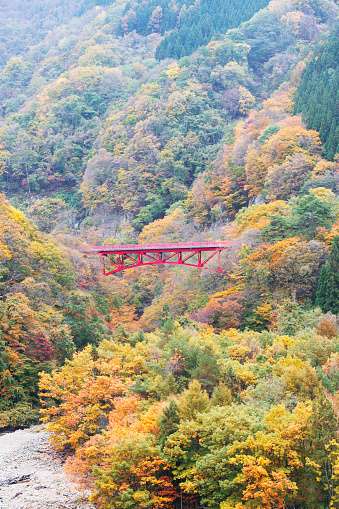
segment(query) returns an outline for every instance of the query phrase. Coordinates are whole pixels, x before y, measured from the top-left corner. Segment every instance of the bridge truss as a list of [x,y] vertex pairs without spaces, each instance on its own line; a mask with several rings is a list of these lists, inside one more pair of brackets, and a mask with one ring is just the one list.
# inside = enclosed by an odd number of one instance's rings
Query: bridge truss
[[[212,242],[210,243],[193,243],[171,244],[164,244],[105,246],[92,246],[82,252],[87,254],[98,255],[100,258],[100,271],[102,276],[108,276],[125,270],[143,266],[156,265],[178,265],[199,268],[208,270],[222,274],[223,270],[220,266],[220,252],[231,249],[232,242]],[[207,264],[212,258],[217,258],[217,270],[207,266]]]

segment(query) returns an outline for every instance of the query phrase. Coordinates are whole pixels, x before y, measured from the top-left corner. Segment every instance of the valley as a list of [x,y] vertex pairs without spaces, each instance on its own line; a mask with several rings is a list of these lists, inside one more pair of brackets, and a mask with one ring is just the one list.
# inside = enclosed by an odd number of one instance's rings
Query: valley
[[[333,0],[248,0],[242,2],[159,0],[42,1],[0,3],[0,429],[13,432],[0,436],[1,482],[26,474],[30,477],[0,488],[0,508],[7,509],[69,508],[124,509],[326,509],[339,507],[339,85],[338,65],[339,3]],[[198,251],[203,246],[214,246],[215,253]]]

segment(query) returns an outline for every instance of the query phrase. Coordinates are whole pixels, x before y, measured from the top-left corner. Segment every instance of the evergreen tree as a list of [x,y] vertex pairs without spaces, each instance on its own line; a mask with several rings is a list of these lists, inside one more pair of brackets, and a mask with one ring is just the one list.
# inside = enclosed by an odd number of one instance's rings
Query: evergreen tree
[[307,128],[319,131],[319,134],[329,160],[333,160],[338,152],[339,142],[339,31],[339,27],[337,24],[327,42],[319,46],[318,50],[313,59],[304,70],[299,88],[295,97],[294,110],[294,114],[302,113],[302,117],[306,122]]
[[[309,479],[305,478],[304,483],[300,482],[301,487],[307,493],[311,507],[319,507],[319,503],[324,502],[324,507],[329,507],[331,499],[333,495],[333,464],[330,456],[332,444],[337,438],[338,422],[338,418],[331,404],[323,394],[313,402],[312,413],[309,420],[309,436],[310,440],[306,445],[306,455],[320,466],[320,475],[318,479],[318,489],[313,489],[313,493],[309,491],[310,486]],[[311,505],[314,497],[314,505]],[[320,483],[321,492],[319,489]]]
[[166,376],[166,377],[160,387],[162,397],[166,397],[165,398],[178,392],[178,387],[175,378],[171,372]]
[[180,420],[179,413],[179,409],[175,401],[171,400],[168,406],[164,408],[160,419],[159,426],[160,431],[159,442],[161,447],[163,447],[168,437],[172,434],[177,431]]
[[335,314],[339,314],[339,236],[336,236],[333,241],[329,258],[327,265],[322,269],[319,280],[316,296],[316,304],[320,306],[325,313],[330,311]]
[[188,389],[183,392],[180,398],[179,403],[179,408],[180,416],[182,420],[194,420],[198,414],[206,410],[209,406],[209,398],[206,392],[201,390],[201,385],[198,380],[194,380],[189,383]]
[[324,265],[321,269],[320,271],[318,283],[316,292],[315,305],[321,308],[322,309],[324,309],[325,305],[326,289],[326,274],[327,276],[326,266]]
[[[146,2],[140,2],[135,11],[136,21],[135,27],[129,27],[129,32],[135,28],[138,33],[145,35],[152,33],[149,24],[153,12],[158,6],[162,8],[163,14],[161,28],[161,34],[165,36],[157,48],[155,57],[159,60],[167,57],[174,58],[180,58],[193,52],[201,46],[208,44],[215,33],[224,33],[230,28],[235,28],[243,21],[250,19],[257,11],[267,6],[269,0],[249,0],[245,3],[240,0],[225,0],[221,2],[217,0],[201,0],[199,4],[194,0],[175,0],[179,8],[186,6],[186,10],[183,16],[178,16],[170,6],[170,0],[150,0]],[[122,36],[121,25],[117,33]],[[169,30],[173,30],[169,35],[165,35]],[[194,9],[188,9],[194,5]]]
[[220,375],[220,369],[216,357],[212,351],[211,347],[207,346],[202,353],[198,358],[198,363],[195,369],[193,369],[191,373],[192,377],[200,381],[202,387],[206,390],[208,394],[212,393],[213,389],[219,381]]
[[164,335],[166,339],[168,339],[172,333],[174,329],[174,324],[175,322],[170,312],[170,309],[168,303],[165,303],[163,307],[163,313],[160,319],[160,324],[159,328],[160,330]]
[[226,386],[224,382],[220,382],[220,383],[214,390],[211,399],[211,405],[214,406],[223,406],[230,405],[232,402],[232,395],[230,389]]
[[302,238],[309,240],[313,239],[318,227],[324,227],[329,230],[335,219],[334,211],[330,204],[320,200],[311,193],[300,198],[297,203],[293,208],[293,212],[295,216],[292,227],[294,232]]
[[280,241],[289,236],[290,230],[290,225],[287,221],[285,217],[278,215],[273,215],[270,221],[270,224],[265,227],[261,230],[261,236],[264,242],[275,242]]

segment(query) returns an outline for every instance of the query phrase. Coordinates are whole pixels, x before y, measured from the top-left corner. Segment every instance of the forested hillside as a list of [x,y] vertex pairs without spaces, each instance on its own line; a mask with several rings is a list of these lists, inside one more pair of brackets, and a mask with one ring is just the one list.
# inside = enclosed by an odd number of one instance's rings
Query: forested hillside
[[199,47],[208,44],[214,35],[222,36],[228,29],[239,26],[241,22],[250,19],[253,14],[268,4],[267,0],[253,0],[229,2],[218,0],[191,0],[187,2],[183,0],[176,1],[172,0],[153,0],[149,2],[140,1],[132,9],[130,1],[126,6],[125,13],[120,26],[120,34],[134,30],[138,33],[145,35],[152,33],[159,33],[166,36],[156,48],[156,57],[160,60],[167,57],[179,59],[194,52]]
[[298,90],[295,102],[294,113],[301,113],[308,128],[317,130],[324,145],[328,159],[333,160],[335,155],[339,153],[339,77],[338,73],[339,61],[339,29],[335,28],[328,43],[320,46],[312,60],[303,73],[302,81]]
[[71,2],[64,0],[37,0],[33,1],[17,0],[12,1],[2,0],[0,4],[0,63],[1,67],[5,66],[7,62],[12,56],[25,55],[31,46],[43,41],[49,31],[54,29],[64,23],[66,23],[75,16],[79,16],[93,7],[99,5],[108,5],[112,3],[110,0],[81,0],[78,2]]
[[79,247],[80,243],[70,239],[60,237],[57,244],[52,236],[45,236],[20,212],[8,204],[3,195],[0,195],[1,221],[0,226],[1,272],[0,331],[1,329],[0,426],[21,425],[38,418],[39,399],[37,393],[38,375],[40,371],[50,371],[66,359],[71,357],[73,352],[89,344],[96,344],[109,335],[111,330],[110,317],[122,302],[117,285],[112,296],[111,283],[108,279],[93,285],[89,291],[84,291],[80,285],[93,277],[93,270],[77,250],[75,244]]
[[[0,74],[1,127],[0,139],[0,427],[23,426],[42,418],[56,448],[69,453],[65,467],[69,477],[91,492],[90,499],[96,508],[247,509],[339,509],[339,276],[339,161],[337,113],[339,5],[332,0],[277,0],[226,5],[223,1],[117,1],[55,3],[50,7],[51,23],[47,25],[47,3],[31,2],[23,19],[24,3],[4,4],[2,67]],[[125,271],[110,277],[100,277],[98,259],[83,252],[88,245],[107,245],[217,241],[228,241],[230,249],[221,253],[222,274],[180,266],[152,265]],[[20,18],[24,28],[14,36],[14,25]],[[207,268],[217,268],[211,259]]]
[[[290,11],[293,6],[286,3],[273,2],[238,29],[230,30],[222,40],[214,41],[193,56],[171,63],[156,64],[154,54],[159,37],[156,33],[145,38],[134,33],[121,37],[116,35],[124,3],[117,2],[109,9],[98,8],[51,32],[44,41],[24,57],[16,57],[8,61],[1,75],[4,125],[0,133],[1,149],[1,188],[8,194],[24,191],[26,196],[38,193],[56,193],[80,211],[79,202],[82,196],[87,213],[100,204],[106,204],[120,214],[131,214],[136,228],[164,215],[172,203],[183,201],[195,177],[212,163],[228,135],[226,125],[246,115],[252,106],[268,96],[283,82],[286,76],[307,55],[318,33],[327,31],[337,12],[336,3],[319,2],[316,16],[308,5],[295,20]],[[133,194],[132,203],[125,193]],[[145,180],[140,191],[140,179]],[[125,184],[133,180],[132,187]],[[91,195],[94,184],[95,196]]]

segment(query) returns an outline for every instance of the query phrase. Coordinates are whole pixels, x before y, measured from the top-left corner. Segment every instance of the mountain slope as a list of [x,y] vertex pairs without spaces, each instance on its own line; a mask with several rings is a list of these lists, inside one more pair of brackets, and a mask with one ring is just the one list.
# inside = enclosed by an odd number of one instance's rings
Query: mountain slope
[[295,100],[294,112],[302,114],[308,128],[318,130],[323,143],[328,159],[333,160],[336,155],[339,154],[339,25],[336,26],[328,41],[322,41],[322,43],[316,51],[315,55],[303,73],[301,82]]
[[160,60],[168,57],[178,59],[192,53],[200,46],[207,45],[216,34],[222,35],[230,28],[238,27],[242,22],[251,18],[253,14],[268,4],[268,0],[253,0],[230,2],[218,0],[175,1],[163,0],[153,0],[147,3],[141,2],[132,8],[127,4],[120,28],[121,34],[134,30],[143,35],[155,32],[165,36],[157,48],[156,57]]

